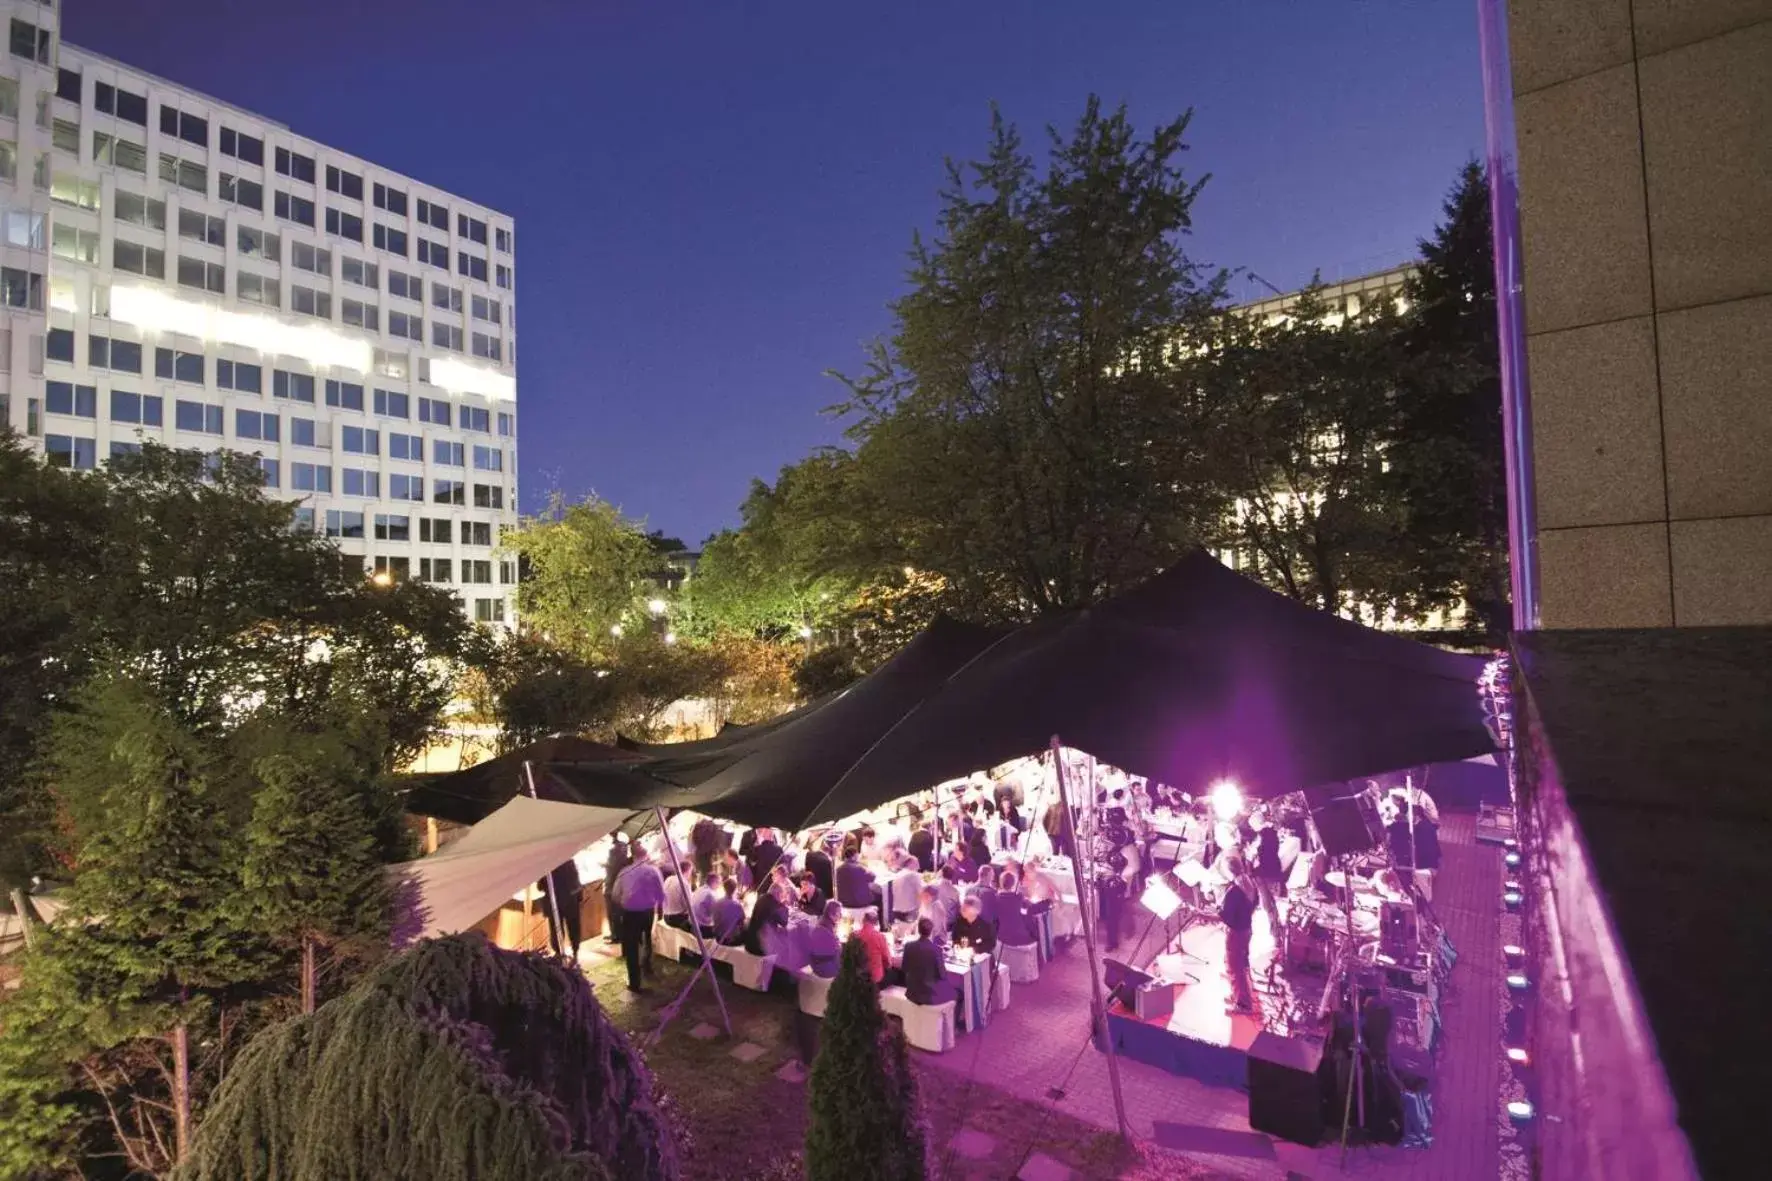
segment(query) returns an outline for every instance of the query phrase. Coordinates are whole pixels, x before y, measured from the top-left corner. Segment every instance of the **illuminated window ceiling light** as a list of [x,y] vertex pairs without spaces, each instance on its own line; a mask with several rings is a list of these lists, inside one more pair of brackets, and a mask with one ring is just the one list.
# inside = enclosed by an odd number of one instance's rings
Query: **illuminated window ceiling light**
[[112,290],[111,317],[148,331],[169,332],[253,349],[265,354],[295,356],[319,367],[332,366],[368,373],[374,360],[372,346],[317,325],[291,325],[263,315],[232,311],[149,288],[117,287]]
[[432,359],[430,367],[431,384],[459,393],[476,394],[495,400],[514,401],[516,397],[515,379],[511,376],[448,358]]

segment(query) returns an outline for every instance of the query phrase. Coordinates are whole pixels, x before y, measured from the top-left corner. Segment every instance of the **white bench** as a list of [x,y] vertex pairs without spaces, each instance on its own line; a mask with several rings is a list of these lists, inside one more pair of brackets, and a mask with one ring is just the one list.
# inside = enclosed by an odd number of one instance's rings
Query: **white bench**
[[919,1005],[909,1000],[902,985],[882,989],[879,995],[882,1010],[900,1018],[904,1026],[906,1040],[913,1046],[932,1053],[944,1053],[953,1048],[955,1043],[955,1010],[957,1002],[951,1001],[931,1006]]
[[731,966],[734,983],[753,991],[767,992],[772,978],[775,962],[774,956],[757,956],[749,953],[745,948],[711,943],[710,949],[714,958]]
[[671,926],[660,920],[656,920],[652,929],[652,939],[654,954],[680,960],[685,952],[699,954],[694,933]]
[[834,980],[819,976],[808,967],[800,969],[796,974],[799,1011],[811,1016],[822,1018],[828,1005],[829,993]]
[[1001,975],[1018,984],[1030,984],[1038,981],[1040,973],[1038,944],[1014,945],[999,943],[997,956],[1001,969]]

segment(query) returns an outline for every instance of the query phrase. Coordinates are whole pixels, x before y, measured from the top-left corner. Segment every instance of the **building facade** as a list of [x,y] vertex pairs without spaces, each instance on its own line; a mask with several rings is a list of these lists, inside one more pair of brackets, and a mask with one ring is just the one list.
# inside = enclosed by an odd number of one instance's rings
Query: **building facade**
[[516,562],[498,557],[499,533],[516,522],[517,482],[514,227],[510,217],[301,136],[272,121],[59,41],[56,6],[24,0],[0,0],[9,21],[9,54],[0,66],[0,293],[7,323],[0,335],[0,391],[5,419],[53,463],[88,470],[148,439],[179,447],[258,455],[269,493],[298,502],[298,524],[331,537],[378,579],[419,579],[449,588],[478,622],[507,625],[513,620]]

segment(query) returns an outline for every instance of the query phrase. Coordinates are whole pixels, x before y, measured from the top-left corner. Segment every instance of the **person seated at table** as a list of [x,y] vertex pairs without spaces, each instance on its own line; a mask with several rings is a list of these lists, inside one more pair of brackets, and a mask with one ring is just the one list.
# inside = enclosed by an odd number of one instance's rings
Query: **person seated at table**
[[886,938],[879,928],[875,911],[869,910],[864,913],[860,926],[856,928],[852,936],[862,944],[869,973],[876,986],[883,981],[890,963],[890,950]]
[[804,860],[804,871],[812,875],[821,894],[828,899],[834,895],[834,866],[833,861],[823,842],[815,840],[809,844]]
[[872,874],[859,862],[859,846],[849,845],[845,848],[843,860],[835,869],[836,900],[849,909],[862,909],[875,906],[875,888]]
[[929,921],[938,935],[945,937],[951,925],[952,917],[941,899],[940,894],[935,885],[931,884],[922,887],[919,893],[920,901],[918,917]]
[[841,958],[841,942],[837,930],[843,911],[841,904],[831,899],[825,904],[818,923],[808,930],[806,941],[808,964],[814,974],[822,978],[831,979],[837,975]]
[[900,851],[892,862],[894,873],[888,881],[885,901],[892,920],[896,922],[910,922],[917,914],[922,883],[916,860],[907,853]]
[[690,921],[691,903],[686,888],[686,881],[693,868],[692,862],[686,859],[678,863],[680,874],[669,874],[665,879],[664,885],[663,920],[668,925],[686,931],[691,929]]
[[994,924],[997,916],[996,870],[989,862],[979,866],[974,889],[968,892],[968,898],[977,897],[982,920]]
[[960,845],[950,845],[943,863],[943,871],[952,871],[956,882],[971,883],[976,877],[977,863],[971,859],[969,847]]
[[917,1005],[941,1005],[957,999],[958,990],[947,977],[944,955],[933,938],[933,925],[926,917],[918,923],[919,938],[906,943],[902,955],[902,970],[907,999]]
[[954,923],[953,946],[970,948],[980,955],[988,955],[994,950],[996,939],[994,925],[982,918],[978,896],[974,894],[966,897],[962,904],[960,918]]
[[968,856],[975,866],[986,866],[992,861],[992,851],[985,828],[981,828],[973,834],[968,850]]
[[737,883],[741,891],[749,891],[754,884],[748,863],[742,859],[737,851],[729,848],[724,854],[725,868],[724,876],[733,878]]
[[912,829],[907,844],[907,851],[917,860],[920,872],[927,873],[933,872],[935,868],[935,845],[934,836],[919,812],[911,818]]
[[1000,887],[995,900],[996,909],[997,939],[1007,946],[1026,946],[1035,943],[1037,939],[1034,922],[1018,889],[1018,883],[1013,873],[1004,872],[1000,879]]
[[797,905],[803,913],[816,917],[821,916],[825,910],[828,897],[820,888],[815,876],[809,871],[802,871],[797,877]]
[[770,954],[763,941],[765,928],[785,928],[789,922],[787,910],[778,887],[771,887],[759,891],[753,905],[749,922],[744,931],[743,945],[751,954],[761,956]]
[[710,875],[698,875],[698,884],[691,896],[691,918],[705,938],[711,938],[714,934],[714,915],[720,896],[715,884],[716,879]]
[[1044,859],[1036,855],[1029,858],[1026,864],[1023,879],[1024,895],[1031,905],[1052,905],[1059,901],[1062,891],[1056,878],[1044,868]]
[[957,871],[953,865],[947,864],[942,866],[932,884],[948,918],[950,926],[953,919],[959,915],[961,896],[957,883],[958,879]]
[[722,944],[735,946],[742,942],[746,919],[744,907],[737,897],[739,887],[736,879],[729,876],[722,880],[723,897],[714,904],[712,922],[715,938]]

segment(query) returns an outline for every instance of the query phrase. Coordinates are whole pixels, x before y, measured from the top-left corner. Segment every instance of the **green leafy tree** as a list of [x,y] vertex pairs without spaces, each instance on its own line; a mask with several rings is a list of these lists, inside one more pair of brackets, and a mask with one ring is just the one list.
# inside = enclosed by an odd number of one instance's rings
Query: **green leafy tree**
[[557,645],[587,658],[604,656],[628,630],[644,625],[646,600],[651,597],[659,554],[646,533],[614,506],[593,496],[572,503],[556,493],[544,513],[503,534],[502,545],[524,562],[525,574],[518,591],[518,605],[528,627]]
[[1189,115],[1138,136],[1124,109],[1106,113],[1093,97],[1069,135],[1053,132],[1043,175],[1011,126],[996,116],[989,154],[972,164],[950,163],[936,238],[913,246],[910,291],[893,304],[896,332],[876,349],[868,373],[849,382],[857,502],[866,513],[863,532],[891,545],[891,563],[938,577],[944,606],[975,618],[1015,617],[1089,604],[1149,576],[1217,523],[1223,506],[1213,475],[1209,404],[1188,384],[1176,340],[1208,315],[1223,283],[1190,261],[1182,246],[1200,184],[1180,169]]
[[926,1140],[899,1034],[888,1034],[862,944],[853,938],[846,943],[837,977],[833,982],[808,1085],[809,1120],[804,1144],[807,1181],[919,1181],[927,1175]]
[[792,676],[796,690],[803,700],[812,700],[845,688],[860,678],[862,673],[855,650],[845,647],[832,647],[817,650],[807,655],[794,669]]

